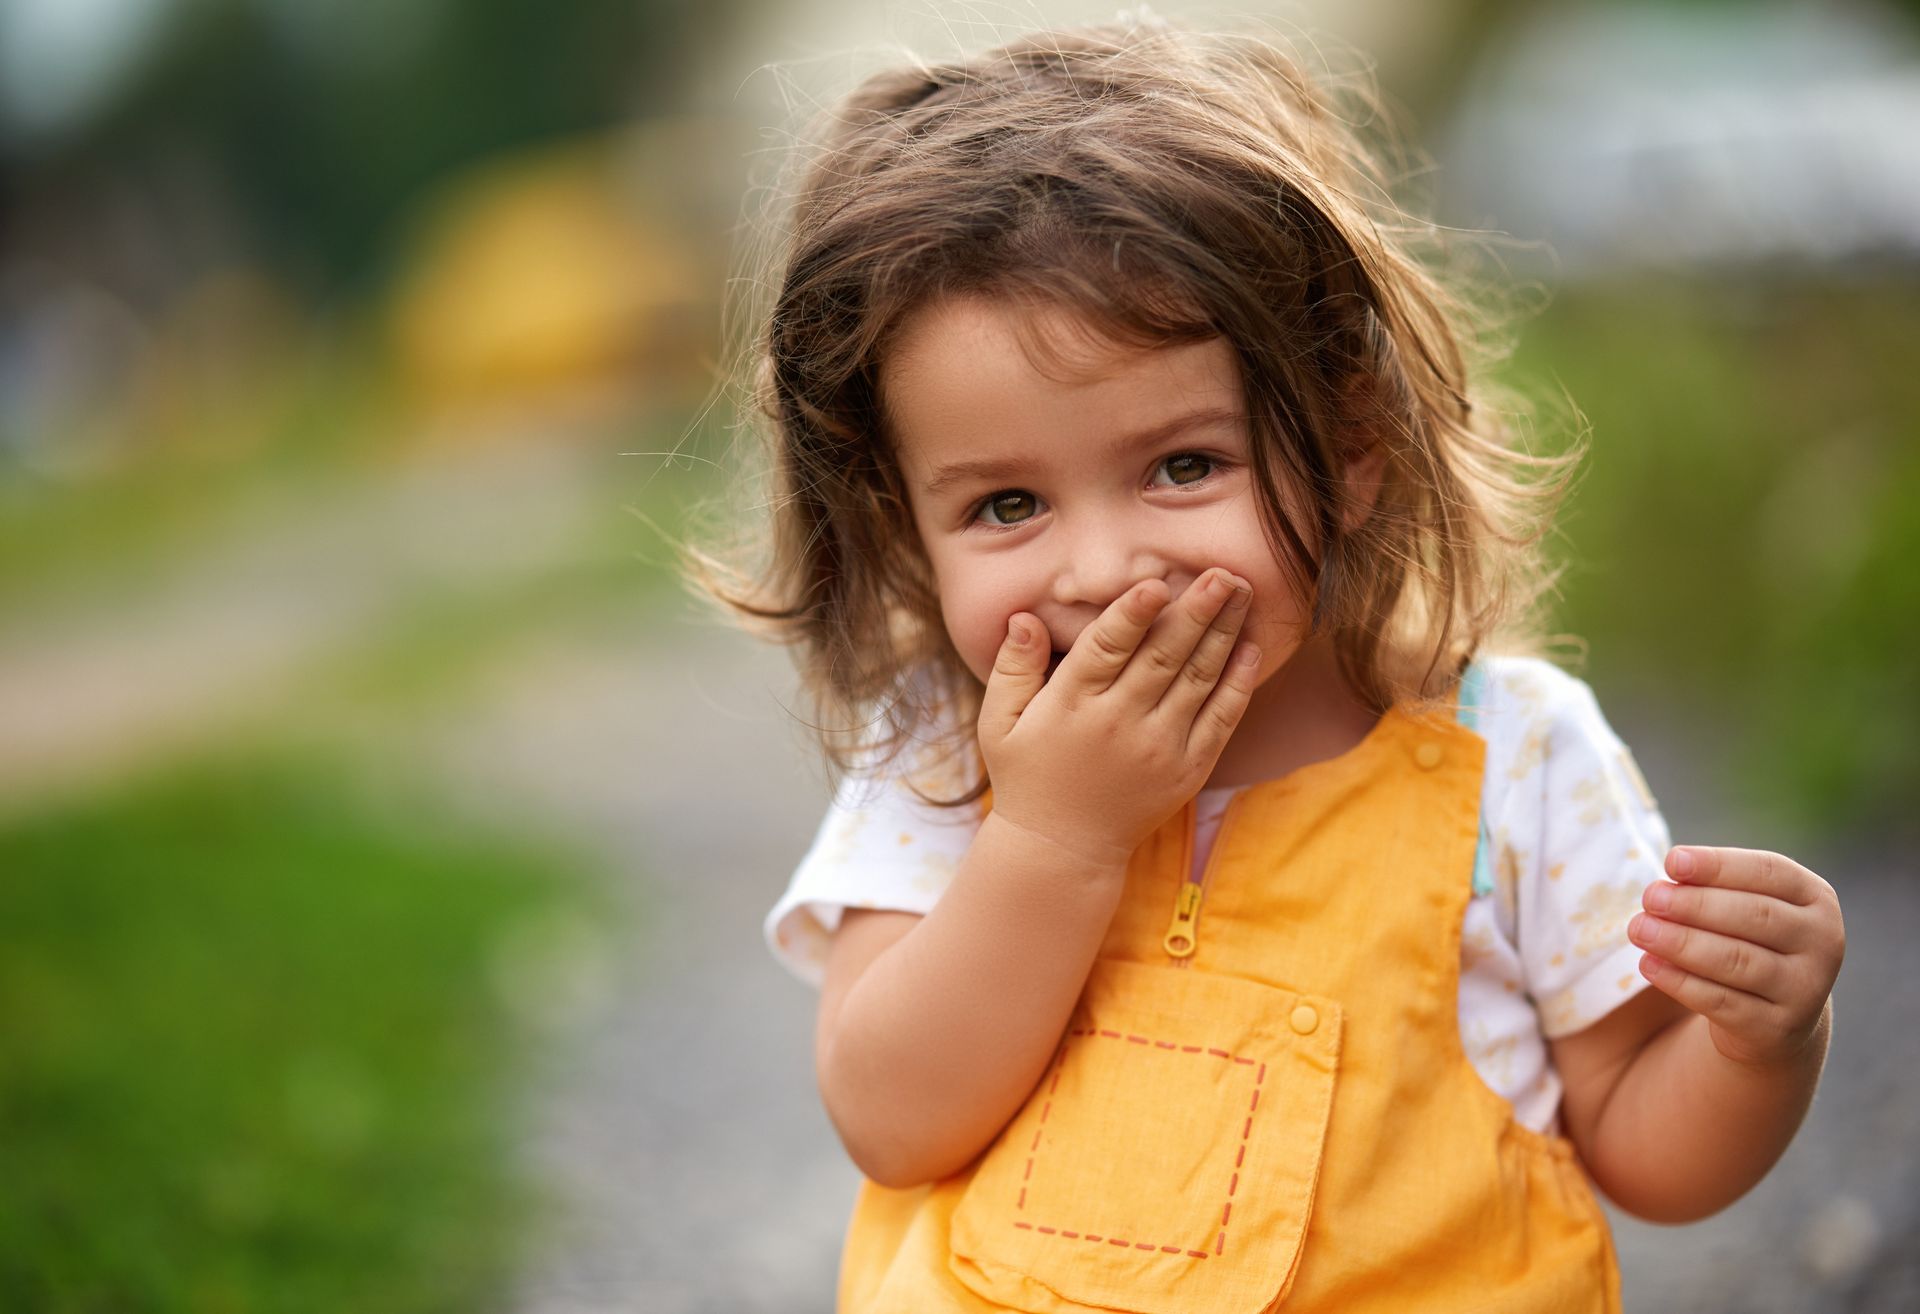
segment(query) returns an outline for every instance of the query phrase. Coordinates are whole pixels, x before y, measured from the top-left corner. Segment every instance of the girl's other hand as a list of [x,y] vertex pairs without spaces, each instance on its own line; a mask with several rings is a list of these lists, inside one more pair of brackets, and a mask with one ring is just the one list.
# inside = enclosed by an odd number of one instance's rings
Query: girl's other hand
[[1258,668],[1258,648],[1235,642],[1252,598],[1249,585],[1221,568],[1204,573],[1172,607],[1164,581],[1143,580],[1113,602],[1077,639],[1050,679],[1051,635],[1030,612],[1015,615],[988,681],[979,719],[979,741],[994,793],[993,810],[1004,819],[1087,858],[1124,863],[1138,844],[1203,786],[1250,701]]
[[1770,852],[1692,846],[1670,850],[1665,869],[1679,883],[1656,882],[1643,893],[1644,912],[1629,923],[1629,939],[1646,951],[1640,968],[1653,984],[1691,1010],[1708,1018],[1715,1047],[1727,1058],[1758,1067],[1795,1059],[1815,1035],[1845,954],[1845,933],[1837,894],[1828,882],[1792,860]]

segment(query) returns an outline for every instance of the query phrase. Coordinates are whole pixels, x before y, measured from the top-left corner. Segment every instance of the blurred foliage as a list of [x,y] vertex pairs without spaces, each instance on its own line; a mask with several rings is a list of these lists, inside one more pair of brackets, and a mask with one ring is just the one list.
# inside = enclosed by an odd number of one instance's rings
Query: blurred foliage
[[1591,424],[1591,457],[1563,524],[1570,561],[1561,623],[1592,643],[1591,667],[1669,707],[1706,706],[1724,741],[1693,746],[1702,762],[1726,772],[1725,792],[1747,806],[1827,830],[1903,823],[1920,779],[1920,660],[1920,447],[1914,442],[1920,418],[1920,303],[1910,273],[1846,282],[1747,273],[1722,279],[1649,281],[1565,290],[1523,333],[1514,366],[1538,393],[1563,389]]
[[686,103],[687,52],[710,39],[737,8],[734,0],[580,0],[560,7],[527,0],[264,3],[260,0],[199,0],[176,7],[157,43],[108,104],[77,131],[62,135],[51,157],[20,161],[19,192],[37,192],[64,180],[91,180],[95,186],[181,164],[210,171],[266,247],[267,264],[302,275],[310,291],[332,290],[345,280],[376,284],[384,272],[393,219],[417,191],[440,176],[503,151],[576,135]]
[[43,1310],[472,1310],[492,1304],[522,1240],[531,1197],[507,1168],[513,1088],[525,1074],[512,993],[501,989],[515,946],[583,898],[570,859],[442,821],[386,781],[378,797],[339,768],[304,760],[237,760],[187,769],[0,828],[0,1031],[8,1040],[0,1077],[0,1169],[9,1203],[0,1213],[0,1288],[8,1308]]

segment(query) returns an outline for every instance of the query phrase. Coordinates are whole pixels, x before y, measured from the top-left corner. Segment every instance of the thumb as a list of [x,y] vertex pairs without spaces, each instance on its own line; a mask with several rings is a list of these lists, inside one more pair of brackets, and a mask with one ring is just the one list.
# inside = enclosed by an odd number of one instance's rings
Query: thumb
[[1045,683],[1046,667],[1050,656],[1049,635],[1043,622],[1029,613],[1018,613],[1009,619],[1009,628],[990,672],[981,706],[979,725],[982,738],[997,741],[1010,733],[1021,714]]

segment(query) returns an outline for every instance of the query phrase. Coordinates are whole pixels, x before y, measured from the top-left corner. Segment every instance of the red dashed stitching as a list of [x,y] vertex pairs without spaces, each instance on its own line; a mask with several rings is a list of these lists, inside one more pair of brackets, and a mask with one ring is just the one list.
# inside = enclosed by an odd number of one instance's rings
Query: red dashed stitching
[[[1244,1122],[1228,1192],[1229,1200],[1223,1204],[1221,1224],[1212,1256],[1223,1255],[1233,1196],[1237,1193],[1239,1169],[1243,1166],[1253,1113],[1257,1112],[1260,1089],[1264,1082],[1266,1065],[1251,1058],[1231,1054],[1224,1050],[1157,1040],[1109,1029],[1071,1028],[1069,1036],[1102,1036],[1192,1054],[1204,1054],[1233,1061],[1236,1065],[1257,1066],[1256,1079],[1250,1102],[1250,1111]],[[1039,1233],[1139,1249],[1202,1258],[1212,1257],[1205,1251],[1112,1238],[1015,1221],[1014,1226]],[[1045,1102],[1023,1174],[1023,1182],[1030,1179],[1043,1128],[1050,1114],[1052,1101]],[[1056,1056],[1055,1069],[1048,1091],[1050,1098],[1056,1092],[1063,1071],[1067,1048],[1064,1043]],[[1024,1209],[1026,1187],[1021,1187],[1016,1208]]]

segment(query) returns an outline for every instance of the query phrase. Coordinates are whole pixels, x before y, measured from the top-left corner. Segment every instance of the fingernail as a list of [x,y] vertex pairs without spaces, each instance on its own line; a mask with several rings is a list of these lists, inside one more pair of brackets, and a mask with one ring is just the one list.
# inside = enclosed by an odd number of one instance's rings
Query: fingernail
[[1243,650],[1239,659],[1241,664],[1250,666],[1257,665],[1261,657],[1261,650],[1255,645],[1246,645]]
[[1672,852],[1669,866],[1672,874],[1678,878],[1683,878],[1691,875],[1695,868],[1695,856],[1687,849],[1677,849]]
[[1646,891],[1644,901],[1647,907],[1654,911],[1665,911],[1670,907],[1672,898],[1672,891],[1670,887],[1664,884],[1655,884]]
[[1032,635],[1031,631],[1024,622],[1014,621],[1009,625],[1015,643],[1020,646],[1024,646],[1031,641]]

